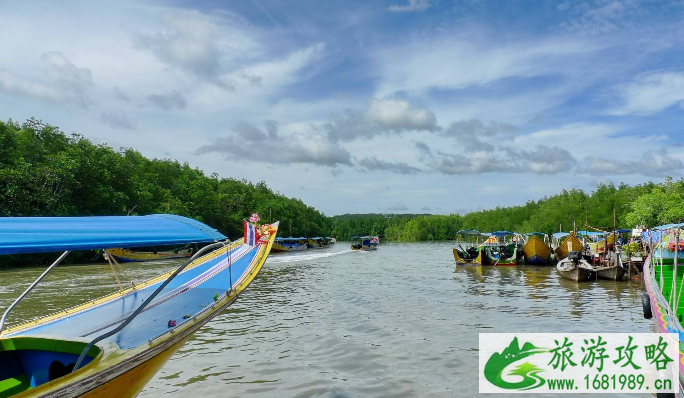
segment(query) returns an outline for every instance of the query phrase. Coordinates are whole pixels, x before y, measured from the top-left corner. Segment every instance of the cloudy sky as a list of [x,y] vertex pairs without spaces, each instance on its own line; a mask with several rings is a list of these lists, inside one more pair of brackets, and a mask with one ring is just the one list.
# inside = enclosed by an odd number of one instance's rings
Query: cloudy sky
[[0,4],[0,119],[24,120],[31,116],[115,148],[131,146],[149,157],[174,158],[220,176],[264,180],[276,191],[299,198],[330,215],[352,212],[414,212],[453,213],[521,203],[572,188],[592,189],[601,182],[633,184],[681,176],[684,165],[684,5],[681,1],[634,0],[558,1],[421,0],[355,1],[224,1],[220,0],[162,2],[95,2],[11,1]]

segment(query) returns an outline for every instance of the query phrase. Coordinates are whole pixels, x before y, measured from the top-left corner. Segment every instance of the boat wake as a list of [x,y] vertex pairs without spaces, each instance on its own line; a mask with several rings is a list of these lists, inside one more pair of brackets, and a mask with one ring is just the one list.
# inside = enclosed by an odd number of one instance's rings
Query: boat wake
[[313,260],[325,258],[332,257],[343,254],[352,253],[352,250],[346,250],[342,251],[331,252],[321,253],[298,253],[286,254],[275,256],[269,256],[266,263],[288,263]]

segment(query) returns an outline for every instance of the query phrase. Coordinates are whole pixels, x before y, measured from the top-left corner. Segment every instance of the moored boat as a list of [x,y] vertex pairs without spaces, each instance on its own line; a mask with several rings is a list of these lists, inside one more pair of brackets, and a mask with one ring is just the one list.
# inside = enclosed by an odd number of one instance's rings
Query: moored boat
[[[61,256],[5,311],[0,322],[0,397],[135,397],[173,354],[200,328],[236,300],[238,296],[253,280],[265,262],[274,240],[278,225],[262,226],[258,231],[250,223],[248,239],[231,242],[219,232],[199,222],[183,217],[167,215],[124,217],[32,217],[0,218],[0,254],[12,254],[63,251]],[[131,285],[111,294],[68,309],[5,329],[6,320],[14,307],[54,268],[72,251],[120,247],[136,247],[160,245],[179,245],[188,243],[209,243],[175,270],[147,281]]]
[[559,242],[556,247],[554,251],[555,257],[558,262],[563,259],[571,252],[576,251],[582,253],[583,249],[582,243],[579,239],[574,232],[566,233],[564,232],[554,233],[553,236],[556,242]]
[[[480,247],[481,253],[480,257],[482,265],[503,266],[513,266],[517,265],[518,257],[518,249],[519,235],[509,231],[496,231],[484,234],[490,236]],[[505,239],[510,236],[510,240]]]
[[187,258],[191,256],[193,251],[192,248],[185,248],[176,250],[158,251],[155,250],[151,251],[144,251],[130,250],[122,248],[113,248],[106,251],[120,262],[143,262],[161,260],[181,258]]
[[[479,231],[471,229],[457,231],[457,235],[466,240],[463,242],[458,242],[456,247],[453,248],[453,252],[454,258],[457,264],[481,264],[481,257],[482,253],[480,245],[483,236]],[[467,245],[464,248],[463,244]]]
[[[681,254],[679,244],[682,239],[684,224],[669,224],[652,229],[644,233],[645,240],[651,248],[650,253],[645,261],[643,269],[646,292],[642,297],[643,314],[646,319],[653,319],[653,331],[657,333],[676,333],[680,335],[679,347],[680,355],[678,396],[684,396],[684,366],[682,362],[681,353],[684,349],[684,345],[681,340],[684,333],[684,328],[681,323],[684,319],[684,309],[681,291],[683,287],[684,269],[679,263]],[[672,263],[668,264],[663,262],[666,251],[658,251],[657,248],[663,245],[668,246],[670,242],[674,243],[673,249],[674,254]]]
[[546,265],[550,264],[551,258],[551,249],[549,245],[549,239],[548,235],[540,232],[531,232],[526,234],[527,240],[522,248],[525,264],[538,265]]
[[283,238],[279,237],[275,239],[272,247],[272,251],[277,252],[284,252],[303,251],[308,248],[307,239],[303,237],[295,238],[291,237]]
[[577,282],[590,280],[595,275],[593,266],[583,258],[582,253],[578,251],[572,251],[562,259],[556,266],[558,273],[564,278]]

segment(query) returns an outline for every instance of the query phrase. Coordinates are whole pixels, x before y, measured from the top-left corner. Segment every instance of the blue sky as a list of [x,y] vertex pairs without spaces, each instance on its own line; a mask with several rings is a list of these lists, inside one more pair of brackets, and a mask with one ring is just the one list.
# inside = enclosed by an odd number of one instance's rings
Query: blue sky
[[276,191],[299,198],[330,215],[352,212],[461,212],[521,203],[572,188],[590,189],[603,182],[634,184],[681,176],[684,163],[682,124],[684,109],[684,3],[679,1],[494,1],[396,0],[392,1],[285,1],[67,2],[4,2],[0,7],[3,29],[0,33],[0,119],[24,120],[32,116],[112,147],[133,147],[149,157],[174,158],[220,176],[264,180]]

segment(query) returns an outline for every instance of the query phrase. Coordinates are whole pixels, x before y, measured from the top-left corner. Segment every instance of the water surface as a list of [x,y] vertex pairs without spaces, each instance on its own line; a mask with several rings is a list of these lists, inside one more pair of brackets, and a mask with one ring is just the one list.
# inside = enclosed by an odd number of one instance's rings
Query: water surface
[[[341,243],[330,249],[271,256],[255,281],[235,304],[207,324],[174,356],[139,396],[145,398],[161,396],[308,397],[469,397],[477,393],[478,332],[650,332],[650,321],[643,319],[640,298],[644,286],[639,282],[598,281],[579,284],[560,279],[552,267],[493,267],[455,266],[449,243],[384,244],[377,252],[351,252],[348,244]],[[20,306],[11,318],[38,316],[42,311],[63,308],[117,288],[108,265],[61,266],[24,305]],[[0,309],[4,308],[41,272],[40,268],[0,271]],[[174,261],[127,265],[128,275],[139,281],[176,265]]]

